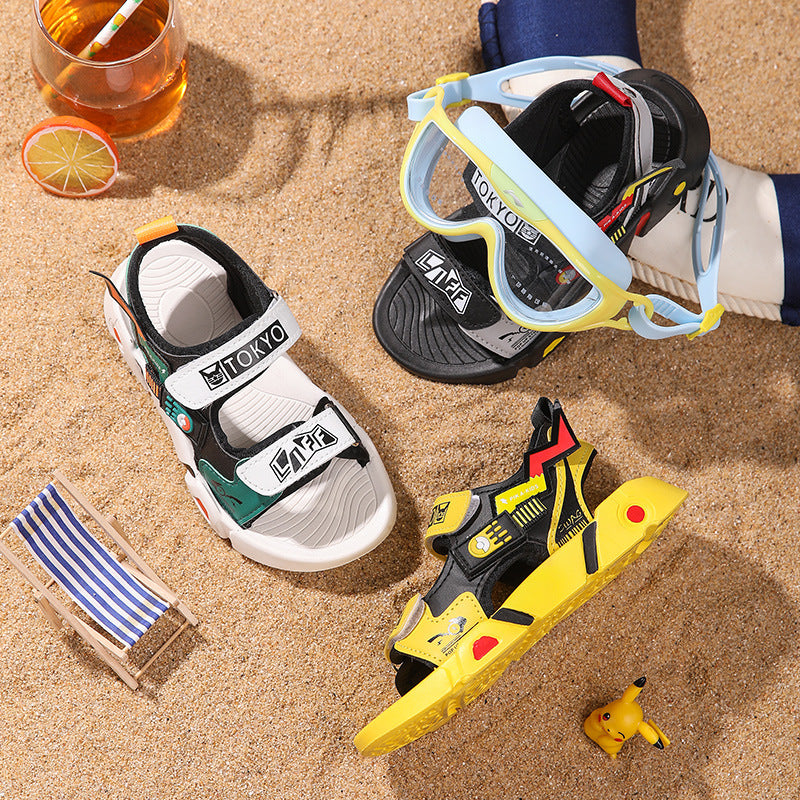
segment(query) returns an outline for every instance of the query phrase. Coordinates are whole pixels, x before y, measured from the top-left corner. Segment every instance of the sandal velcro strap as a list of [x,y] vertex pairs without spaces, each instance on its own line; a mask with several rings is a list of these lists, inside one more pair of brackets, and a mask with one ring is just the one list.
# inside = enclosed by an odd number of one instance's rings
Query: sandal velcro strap
[[201,409],[213,402],[228,395],[263,372],[298,340],[301,332],[298,323],[283,298],[278,296],[263,315],[257,319],[247,328],[215,349],[182,366],[166,379],[165,384],[168,391],[176,400],[189,409]]
[[411,271],[441,309],[460,325],[466,327],[484,327],[498,321],[502,315],[498,307],[491,299],[491,294],[472,271],[463,267],[454,257],[446,240],[435,234],[427,233],[406,248],[404,255],[406,263]]
[[449,552],[466,577],[471,580],[509,557],[509,553],[513,552],[526,543],[526,535],[508,512],[502,512],[494,518],[486,526],[468,539],[451,548]]
[[360,444],[360,440],[337,407],[331,404],[275,441],[237,467],[237,474],[248,487],[262,495],[270,496],[282,493],[351,447]]
[[485,286],[473,276],[471,270],[464,268],[452,257],[446,239],[429,232],[411,244],[406,250],[404,256],[405,263],[438,307],[459,325],[463,333],[491,352],[506,358],[513,357],[530,345],[540,333],[523,328],[502,314]]

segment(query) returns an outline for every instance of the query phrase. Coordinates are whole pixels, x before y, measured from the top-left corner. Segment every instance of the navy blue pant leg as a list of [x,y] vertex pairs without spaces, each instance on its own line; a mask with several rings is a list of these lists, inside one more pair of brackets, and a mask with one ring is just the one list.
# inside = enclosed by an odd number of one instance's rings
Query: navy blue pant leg
[[627,57],[641,64],[641,59],[636,28],[636,0],[499,0],[498,4],[486,3],[480,7],[479,20],[484,59],[487,69],[492,69],[532,58],[559,55],[587,56],[592,55],[615,55]]

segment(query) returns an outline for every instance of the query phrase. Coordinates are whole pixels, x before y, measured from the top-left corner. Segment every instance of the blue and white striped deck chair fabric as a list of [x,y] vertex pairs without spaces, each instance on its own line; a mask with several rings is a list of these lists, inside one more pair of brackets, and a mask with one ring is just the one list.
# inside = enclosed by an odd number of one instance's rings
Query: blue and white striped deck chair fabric
[[33,556],[82,609],[98,624],[127,648],[135,644],[170,606],[146,588],[121,565],[109,550],[88,531],[53,484],[49,483],[39,494],[11,523]]

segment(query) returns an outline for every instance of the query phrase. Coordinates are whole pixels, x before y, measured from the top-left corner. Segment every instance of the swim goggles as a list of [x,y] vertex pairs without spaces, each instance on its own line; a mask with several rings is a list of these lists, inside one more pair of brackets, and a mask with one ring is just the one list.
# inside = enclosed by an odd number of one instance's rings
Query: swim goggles
[[[525,108],[533,98],[511,93],[505,86],[512,78],[555,70],[578,70],[615,76],[620,69],[596,60],[567,57],[547,57],[523,62],[473,76],[461,72],[439,78],[434,86],[407,96],[409,118],[417,122],[402,163],[400,185],[402,198],[409,213],[424,227],[452,241],[483,239],[486,243],[489,278],[495,299],[504,313],[520,326],[541,331],[577,331],[600,327],[631,329],[649,340],[684,334],[693,339],[717,327],[723,310],[717,299],[717,282],[725,215],[726,191],[716,158],[710,153],[704,173],[692,239],[692,261],[701,309],[697,314],[659,293],[643,295],[628,290],[633,276],[629,262],[598,225],[543,172],[483,109],[471,105],[452,122],[444,109],[481,101]],[[488,214],[469,219],[442,218],[432,207],[430,186],[434,171],[449,141],[453,143],[477,168],[506,210],[552,243],[591,287],[584,296],[564,308],[535,307],[523,301],[510,285],[506,267],[506,231],[497,218]],[[715,185],[716,212],[707,265],[702,264],[701,239],[704,210],[712,177]],[[652,319],[656,314],[673,324],[663,326]],[[607,79],[624,92],[627,85],[616,79]],[[619,313],[630,303],[627,315]]]

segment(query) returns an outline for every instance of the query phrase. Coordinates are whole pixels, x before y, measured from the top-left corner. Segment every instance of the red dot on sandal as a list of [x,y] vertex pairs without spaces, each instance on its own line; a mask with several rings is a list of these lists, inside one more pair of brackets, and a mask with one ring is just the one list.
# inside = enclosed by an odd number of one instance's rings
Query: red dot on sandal
[[488,636],[482,636],[473,643],[473,657],[478,661],[499,643],[496,638]]
[[627,517],[631,522],[635,523],[639,523],[643,521],[645,516],[644,509],[640,506],[636,505],[632,505],[627,509],[626,513]]

